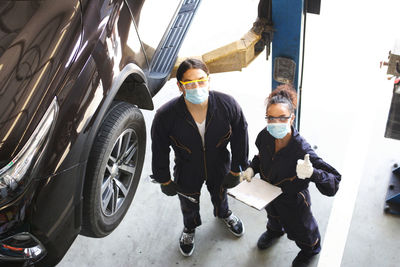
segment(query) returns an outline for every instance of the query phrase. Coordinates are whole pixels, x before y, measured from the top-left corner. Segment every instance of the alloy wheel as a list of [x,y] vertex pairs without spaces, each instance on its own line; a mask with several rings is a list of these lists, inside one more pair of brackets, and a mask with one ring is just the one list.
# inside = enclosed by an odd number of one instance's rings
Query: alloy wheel
[[105,216],[112,216],[119,210],[128,194],[136,170],[138,145],[137,136],[135,132],[131,129],[127,129],[119,135],[115,143],[108,159],[100,191],[101,197],[101,205],[102,211]]

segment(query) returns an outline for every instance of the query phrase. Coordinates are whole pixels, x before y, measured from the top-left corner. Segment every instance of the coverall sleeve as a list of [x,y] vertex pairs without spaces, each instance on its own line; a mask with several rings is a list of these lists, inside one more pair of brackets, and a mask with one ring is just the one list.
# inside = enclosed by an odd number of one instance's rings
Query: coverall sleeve
[[315,152],[310,148],[310,151],[306,152],[310,155],[310,160],[314,168],[313,174],[309,179],[316,184],[316,186],[321,193],[327,196],[334,196],[338,190],[341,179],[341,174],[334,168],[317,156]]
[[152,178],[156,180],[157,182],[162,183],[168,182],[171,178],[169,165],[170,165],[169,157],[170,151],[170,147],[168,135],[168,131],[164,125],[165,119],[163,120],[161,115],[158,111],[154,117],[151,129],[152,147],[152,171],[153,173]]
[[232,107],[233,111],[231,115],[231,120],[232,134],[230,142],[231,152],[232,156],[231,167],[232,172],[240,172],[239,165],[244,171],[248,164],[248,153],[249,149],[248,138],[247,123],[243,113],[239,105],[236,101],[232,99],[233,101]]
[[[250,164],[250,167],[253,169],[254,173],[255,174],[256,174],[260,172],[260,161],[259,154],[254,156]],[[259,134],[256,139],[255,143],[257,148],[260,149],[260,134]]]
[[260,172],[260,162],[259,155],[255,155],[252,160],[250,166],[253,170],[255,175],[256,174]]

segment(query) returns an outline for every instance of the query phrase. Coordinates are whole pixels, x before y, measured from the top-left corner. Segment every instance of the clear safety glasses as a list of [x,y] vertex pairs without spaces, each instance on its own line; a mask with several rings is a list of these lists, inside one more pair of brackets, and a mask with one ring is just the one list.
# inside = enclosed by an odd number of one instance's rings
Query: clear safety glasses
[[180,81],[180,82],[185,89],[194,89],[198,87],[201,87],[206,86],[209,80],[209,77],[206,78],[197,80],[187,81],[186,82]]
[[267,122],[272,122],[276,121],[281,122],[287,122],[292,116],[292,115],[285,117],[287,116],[281,116],[277,117],[269,116],[267,115],[265,118]]

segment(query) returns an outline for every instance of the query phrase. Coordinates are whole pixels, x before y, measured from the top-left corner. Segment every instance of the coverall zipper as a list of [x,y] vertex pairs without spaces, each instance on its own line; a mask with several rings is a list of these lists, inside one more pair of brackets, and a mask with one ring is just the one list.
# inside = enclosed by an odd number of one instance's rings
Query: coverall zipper
[[[203,157],[204,164],[205,176],[204,180],[206,180],[208,179],[207,170],[206,158],[205,143],[205,137],[204,139],[204,145],[202,141],[202,145]],[[201,135],[197,126],[193,125],[194,124],[190,121],[186,119],[186,120],[192,127],[196,129],[199,135],[199,136],[201,140]],[[207,129],[210,123],[212,117],[212,113],[211,116],[207,124],[205,129],[204,136],[206,135]]]
[[[203,153],[204,162],[205,174],[205,180],[207,180],[208,179],[207,170],[206,158],[205,141],[205,137],[208,127],[210,124],[212,117],[213,117],[213,113],[212,113],[209,120],[207,122],[205,129],[204,136]],[[201,137],[200,133],[198,129],[198,127],[196,127],[199,133],[200,137]],[[207,118],[206,119],[207,121]]]
[[[272,155],[271,162],[271,166],[270,170],[268,174],[268,177],[270,177],[272,170],[272,168],[273,164],[272,164],[277,153],[279,153],[279,151],[274,153],[273,154],[267,145],[267,147],[268,149]],[[297,176],[292,176],[294,177],[287,178],[280,181],[276,183],[274,183],[272,184],[276,186],[278,185],[286,181],[286,180],[293,181],[296,177]],[[260,170],[262,169],[260,163]]]
[[[260,163],[260,173],[263,178],[266,178],[264,179],[270,182],[269,176],[268,178],[264,173],[263,168],[261,162]],[[262,158],[261,151],[259,154],[259,158]]]
[[[261,171],[263,176],[271,183],[272,183],[272,179],[271,181],[270,177],[272,170],[272,166],[273,166],[272,164],[274,160],[275,156],[276,153],[272,153],[270,149],[268,148],[270,147],[267,147],[270,152],[272,155],[271,162],[272,160],[271,165],[271,167],[269,171],[268,176],[265,176],[262,170],[262,165],[260,161],[260,171]],[[261,155],[261,151],[260,154]],[[261,158],[261,156],[259,157]]]

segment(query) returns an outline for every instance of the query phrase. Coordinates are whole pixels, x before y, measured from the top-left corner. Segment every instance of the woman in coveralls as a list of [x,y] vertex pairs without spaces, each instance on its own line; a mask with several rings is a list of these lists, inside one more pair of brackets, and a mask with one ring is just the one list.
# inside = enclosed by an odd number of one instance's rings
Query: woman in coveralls
[[[162,192],[169,196],[178,194],[183,216],[184,228],[179,241],[181,253],[185,256],[189,256],[193,253],[195,228],[201,225],[199,206],[200,193],[202,185],[206,183],[214,209],[214,216],[223,219],[229,230],[236,236],[241,236],[244,232],[242,221],[229,210],[226,188],[231,188],[239,184],[240,168],[248,167],[248,142],[247,123],[239,105],[231,96],[215,91],[209,91],[209,71],[207,67],[202,61],[195,59],[188,59],[180,64],[176,74],[178,87],[182,95],[169,101],[156,111],[151,130],[152,144],[152,164],[153,178],[160,183]],[[170,147],[172,147],[175,154],[174,179],[171,180],[169,161]],[[231,155],[227,149],[227,145],[230,141]]]
[[294,113],[297,101],[297,94],[290,85],[280,85],[268,96],[266,113],[267,126],[258,135],[255,143],[260,153],[254,157],[249,167],[243,173],[243,178],[249,181],[258,172],[262,179],[281,188],[283,193],[266,206],[268,217],[267,230],[260,237],[257,244],[259,249],[266,249],[278,238],[286,232],[289,239],[294,240],[301,250],[293,261],[292,266],[308,266],[313,256],[319,253],[321,249],[320,242],[320,235],[317,223],[312,214],[311,209],[310,195],[308,189],[309,182],[314,182],[321,193],[328,196],[333,196],[337,191],[341,176],[335,169],[318,157],[310,146],[292,126],[295,117]]

